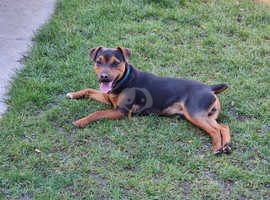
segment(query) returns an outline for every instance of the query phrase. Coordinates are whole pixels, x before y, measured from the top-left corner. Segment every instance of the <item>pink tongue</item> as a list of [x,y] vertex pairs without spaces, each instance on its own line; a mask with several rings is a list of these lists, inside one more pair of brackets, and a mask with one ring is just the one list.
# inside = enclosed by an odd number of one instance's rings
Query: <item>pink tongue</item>
[[108,93],[112,88],[112,82],[101,82],[100,85],[100,91],[103,93]]

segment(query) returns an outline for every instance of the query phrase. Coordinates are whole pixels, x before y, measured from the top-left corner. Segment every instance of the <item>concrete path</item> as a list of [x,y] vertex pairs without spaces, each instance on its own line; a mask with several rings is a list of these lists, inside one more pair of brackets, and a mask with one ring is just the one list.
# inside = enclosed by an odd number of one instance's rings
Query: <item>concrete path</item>
[[55,5],[55,0],[0,0],[0,118],[5,111],[7,107],[4,101],[5,95],[7,92],[8,84],[10,79],[14,74],[14,70],[22,67],[22,65],[19,61],[27,52],[31,46],[31,39],[34,35],[35,31],[43,24],[48,20],[54,9]]

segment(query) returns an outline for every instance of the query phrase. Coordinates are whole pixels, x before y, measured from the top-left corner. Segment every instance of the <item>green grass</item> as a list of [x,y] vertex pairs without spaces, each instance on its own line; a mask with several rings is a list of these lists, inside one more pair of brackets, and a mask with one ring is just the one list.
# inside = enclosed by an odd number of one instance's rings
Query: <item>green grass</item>
[[[25,67],[13,81],[8,101],[9,109],[0,122],[0,199],[234,199],[270,199],[270,63],[270,11],[250,1],[235,1],[231,0],[213,1],[134,0],[124,1],[59,0],[54,14],[49,24],[45,25],[34,39],[36,43],[25,61]],[[230,126],[233,150],[231,155],[213,156],[210,136],[185,120],[153,116],[119,120],[120,121],[102,120],[92,124],[83,129],[74,128],[72,122],[98,110],[110,107],[88,99],[78,100],[65,99],[65,93],[86,88],[98,88],[97,79],[88,56],[88,49],[102,45],[106,47],[124,46],[134,51],[129,62],[140,69],[160,75],[199,80],[209,84],[226,83],[231,87],[219,96],[222,104],[222,110],[219,121]]]

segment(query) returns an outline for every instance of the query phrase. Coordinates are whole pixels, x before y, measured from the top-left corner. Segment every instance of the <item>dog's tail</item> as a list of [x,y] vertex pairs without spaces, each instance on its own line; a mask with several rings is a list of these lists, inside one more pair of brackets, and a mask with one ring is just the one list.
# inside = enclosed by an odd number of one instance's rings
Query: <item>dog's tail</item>
[[220,93],[227,89],[228,87],[228,85],[224,84],[218,84],[216,85],[210,85],[210,89],[216,94]]

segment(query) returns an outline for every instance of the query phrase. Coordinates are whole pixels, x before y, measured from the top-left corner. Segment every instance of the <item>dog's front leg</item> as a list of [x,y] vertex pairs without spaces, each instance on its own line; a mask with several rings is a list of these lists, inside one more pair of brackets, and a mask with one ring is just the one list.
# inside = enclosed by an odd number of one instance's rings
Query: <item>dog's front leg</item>
[[94,121],[105,118],[110,119],[119,119],[125,116],[126,115],[116,109],[114,110],[109,110],[97,111],[75,122],[74,123],[75,126],[82,128],[86,126],[88,124]]
[[108,94],[103,93],[99,91],[89,88],[86,88],[88,89],[81,90],[77,92],[74,92],[66,94],[67,97],[73,99],[77,99],[87,97],[106,104],[111,104],[110,100],[109,102]]

